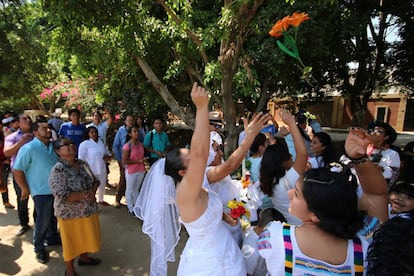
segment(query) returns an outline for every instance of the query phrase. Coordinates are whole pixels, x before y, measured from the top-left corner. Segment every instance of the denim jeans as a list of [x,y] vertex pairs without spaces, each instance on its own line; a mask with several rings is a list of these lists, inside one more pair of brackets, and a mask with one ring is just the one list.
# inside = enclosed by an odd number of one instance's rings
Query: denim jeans
[[19,222],[21,226],[27,226],[29,222],[28,205],[28,199],[22,200],[21,199],[21,189],[19,185],[17,183],[13,175],[13,185],[16,193],[17,201],[17,207]]
[[34,245],[36,254],[44,250],[44,241],[47,240],[51,242],[55,239],[58,239],[57,235],[57,220],[54,214],[54,210],[53,205],[54,199],[53,195],[38,195],[33,197],[33,199],[37,215],[35,220],[35,224],[33,236]]

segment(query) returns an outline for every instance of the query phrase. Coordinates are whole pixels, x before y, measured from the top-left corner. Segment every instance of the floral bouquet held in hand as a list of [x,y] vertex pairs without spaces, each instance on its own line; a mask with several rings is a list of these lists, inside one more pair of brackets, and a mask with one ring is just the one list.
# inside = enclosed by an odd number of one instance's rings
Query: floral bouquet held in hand
[[225,208],[226,208],[227,213],[229,213],[232,218],[237,219],[244,218],[247,220],[249,220],[250,216],[250,211],[245,207],[245,203],[235,200],[230,200],[227,204]]

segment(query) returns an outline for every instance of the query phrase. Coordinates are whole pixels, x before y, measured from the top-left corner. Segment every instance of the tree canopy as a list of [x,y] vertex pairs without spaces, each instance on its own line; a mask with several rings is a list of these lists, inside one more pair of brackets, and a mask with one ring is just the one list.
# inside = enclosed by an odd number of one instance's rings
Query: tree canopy
[[[234,148],[238,130],[234,124],[236,119],[235,102],[242,101],[250,111],[263,109],[271,97],[302,94],[321,97],[331,89],[337,89],[351,99],[355,124],[361,124],[360,116],[366,108],[366,102],[376,88],[395,83],[412,85],[412,50],[409,45],[412,26],[412,1],[396,0],[341,1],[337,0],[296,1],[234,0],[212,1],[158,0],[154,1],[44,0],[40,1],[3,1],[0,30],[1,92],[14,98],[39,99],[39,95],[47,89],[51,90],[59,84],[71,82],[82,83],[78,88],[82,99],[89,99],[87,106],[103,105],[117,112],[156,114],[170,110],[191,126],[193,119],[188,92],[193,81],[197,81],[210,89],[213,104],[222,108],[230,139],[230,149]],[[309,13],[310,20],[300,26],[296,41],[303,63],[310,69],[305,74],[294,59],[280,51],[275,38],[267,34],[276,21],[296,11]],[[398,30],[400,41],[390,41],[386,39],[389,30]],[[51,108],[62,103],[58,98],[53,98]]]

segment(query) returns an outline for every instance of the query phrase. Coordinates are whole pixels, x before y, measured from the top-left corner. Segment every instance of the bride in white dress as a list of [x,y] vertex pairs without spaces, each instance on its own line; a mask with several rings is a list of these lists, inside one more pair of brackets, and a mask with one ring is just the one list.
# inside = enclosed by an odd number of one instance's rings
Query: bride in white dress
[[[151,275],[166,275],[166,267],[160,268],[156,258],[160,261],[174,261],[174,248],[178,240],[178,235],[180,228],[175,218],[178,210],[181,221],[185,226],[190,236],[182,254],[177,275],[246,275],[246,269],[240,249],[234,241],[222,218],[223,214],[223,205],[218,195],[214,192],[203,188],[203,184],[207,179],[205,173],[209,151],[209,143],[208,96],[206,91],[195,83],[192,88],[191,97],[197,108],[195,127],[191,142],[191,159],[189,149],[177,149],[170,151],[165,159],[161,159],[153,165],[146,181],[153,179],[152,184],[159,186],[161,190],[156,193],[159,200],[150,199],[148,195],[151,191],[144,191],[146,199],[141,198],[141,202],[135,210],[136,214],[144,220],[143,231],[151,236],[152,246]],[[268,115],[259,114],[249,125],[246,131],[253,139],[263,126],[269,119]],[[175,205],[173,199],[174,193],[171,183],[171,177],[176,185],[175,196]],[[160,177],[157,172],[161,172],[165,165],[165,174]],[[148,190],[156,188],[144,184]],[[159,178],[163,178],[160,186]]]

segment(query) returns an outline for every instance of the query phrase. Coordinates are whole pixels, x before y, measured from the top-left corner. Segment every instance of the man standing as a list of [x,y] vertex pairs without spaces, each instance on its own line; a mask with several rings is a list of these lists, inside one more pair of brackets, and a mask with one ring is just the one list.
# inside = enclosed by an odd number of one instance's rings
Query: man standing
[[50,142],[51,132],[48,126],[47,122],[41,122],[37,121],[32,126],[32,131],[35,137],[32,141],[21,148],[14,164],[14,172],[16,180],[21,189],[21,199],[27,200],[30,193],[34,202],[36,213],[35,225],[33,241],[37,260],[41,263],[46,263],[49,258],[48,254],[44,247],[44,241],[47,241],[49,245],[59,243],[59,238],[57,232],[57,221],[54,212],[53,203],[54,199],[48,183],[49,174],[58,159]]
[[70,109],[68,113],[70,121],[62,124],[59,130],[59,136],[65,137],[71,140],[76,146],[76,150],[78,150],[80,144],[85,138],[86,129],[85,125],[81,124],[80,123],[80,112],[78,109],[74,108]]
[[144,141],[144,146],[146,150],[150,152],[149,164],[151,165],[160,158],[164,157],[168,149],[171,145],[170,141],[166,132],[162,130],[164,124],[162,118],[155,118],[153,125],[154,129],[146,134]]
[[112,149],[115,157],[118,162],[120,175],[119,182],[117,190],[116,199],[114,205],[116,207],[120,207],[120,203],[121,199],[125,194],[126,183],[125,176],[125,170],[124,165],[122,161],[122,148],[126,142],[127,134],[129,128],[135,124],[134,117],[131,115],[127,115],[124,122],[124,125],[120,127],[116,133],[114,140]]
[[103,117],[99,110],[92,112],[92,122],[85,127],[93,126],[96,127],[98,131],[98,135],[102,140],[106,147],[107,141],[107,131],[113,121],[112,115],[107,111],[103,114],[107,114],[107,119],[103,121]]
[[61,112],[62,114],[61,108],[56,108],[54,113],[52,115],[54,116],[48,122],[48,124],[52,125],[55,131],[58,132],[60,128],[60,127],[64,122],[61,118]]
[[16,158],[17,154],[22,146],[29,142],[34,138],[31,132],[30,134],[31,121],[30,117],[25,114],[19,114],[17,118],[19,122],[19,129],[15,132],[5,137],[4,148],[4,155],[7,157],[11,157],[10,167],[13,174],[13,185],[16,193],[17,201],[17,208],[20,228],[16,235],[23,235],[26,231],[30,229],[29,223],[28,204],[28,199],[22,199],[21,194],[22,193],[21,189],[17,183],[14,173],[14,165]]

